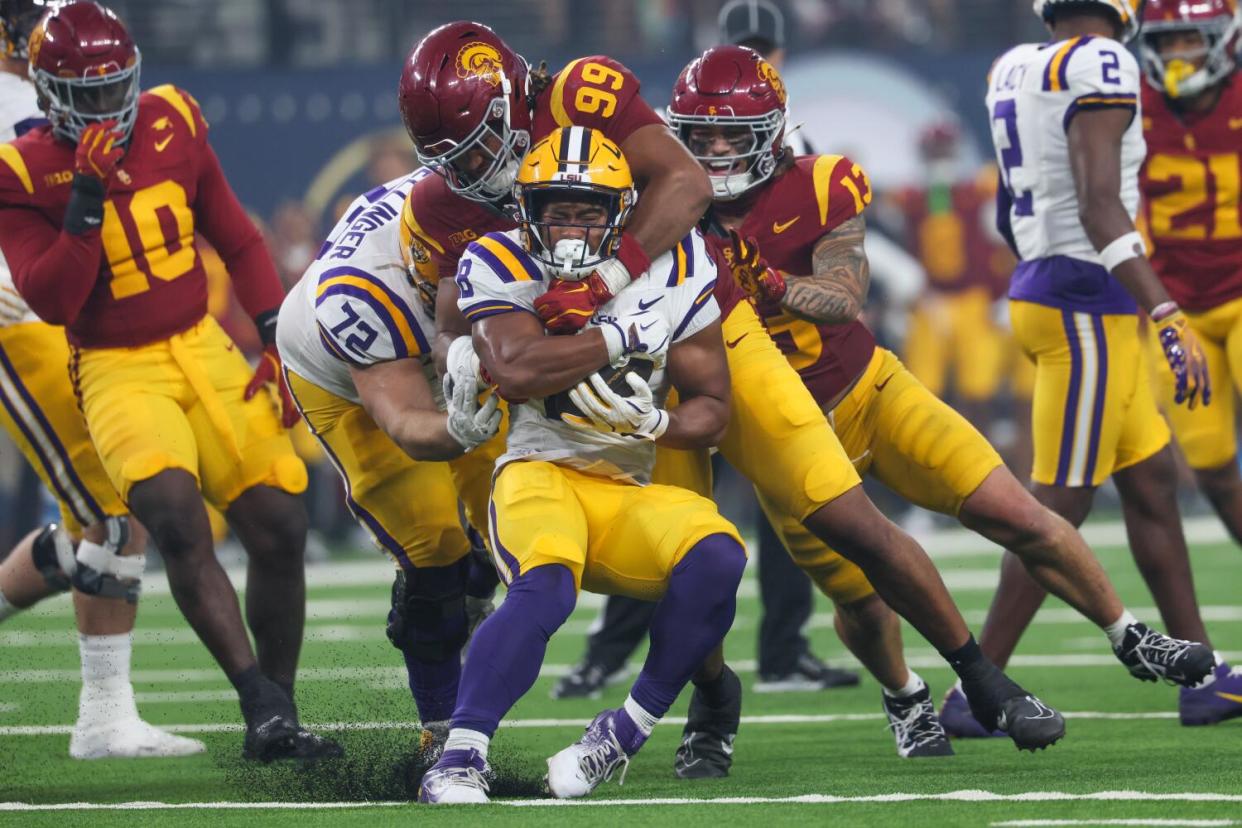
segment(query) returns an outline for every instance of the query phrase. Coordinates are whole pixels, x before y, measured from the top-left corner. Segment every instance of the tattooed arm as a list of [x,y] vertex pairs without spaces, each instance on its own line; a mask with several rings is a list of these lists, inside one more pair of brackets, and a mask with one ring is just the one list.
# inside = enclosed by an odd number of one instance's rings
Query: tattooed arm
[[870,280],[869,264],[864,249],[865,221],[862,215],[857,215],[835,228],[816,243],[812,256],[813,273],[808,276],[787,275],[788,289],[782,303],[785,310],[793,315],[811,322],[834,325],[850,323],[859,315],[866,298]]

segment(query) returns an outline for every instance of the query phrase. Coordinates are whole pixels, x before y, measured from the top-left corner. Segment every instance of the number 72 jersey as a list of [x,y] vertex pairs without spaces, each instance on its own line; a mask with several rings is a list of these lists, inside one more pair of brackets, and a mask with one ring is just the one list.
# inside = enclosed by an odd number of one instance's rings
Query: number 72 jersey
[[997,225],[1023,261],[1061,255],[1098,264],[1098,256],[1082,227],[1069,156],[1068,131],[1073,118],[1082,111],[1121,108],[1134,114],[1121,145],[1121,198],[1132,219],[1137,213],[1139,201],[1138,174],[1146,152],[1138,110],[1141,75],[1136,59],[1119,43],[1108,38],[1085,36],[1053,43],[1018,45],[997,59],[989,76],[986,102],[1001,180]]

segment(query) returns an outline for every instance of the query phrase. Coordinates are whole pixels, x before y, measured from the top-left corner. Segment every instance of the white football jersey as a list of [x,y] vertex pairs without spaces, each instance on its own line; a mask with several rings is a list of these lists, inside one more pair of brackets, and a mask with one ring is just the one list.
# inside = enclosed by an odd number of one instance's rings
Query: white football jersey
[[342,398],[361,404],[348,367],[362,367],[399,358],[419,358],[439,404],[442,397],[430,356],[435,330],[433,317],[408,279],[400,249],[400,217],[403,203],[414,183],[429,173],[426,169],[396,179],[357,198],[332,230],[319,255],[283,301],[278,319],[277,342],[284,365],[306,380]]
[[1025,261],[1061,255],[1099,264],[1099,257],[1079,221],[1077,198],[1070,165],[1067,132],[1075,113],[1089,109],[1120,108],[1133,111],[1133,119],[1123,137],[1121,151],[1121,199],[1133,219],[1139,206],[1138,174],[1146,152],[1139,111],[1141,75],[1136,58],[1120,43],[1108,38],[1086,36],[1053,43],[1019,45],[998,58],[989,77],[986,101],[1004,193],[1008,198],[1008,225],[1020,256]]
[[[650,269],[598,310],[587,328],[615,320],[624,330],[632,323],[643,327],[659,316],[667,324],[670,335],[652,356],[666,357],[671,346],[697,333],[721,316],[713,295],[717,269],[697,229],[671,251],[653,261]],[[543,400],[532,400],[511,406],[506,452],[497,462],[497,467],[514,460],[546,460],[599,475],[644,484],[649,483],[656,453],[653,441],[578,429],[545,415]],[[471,243],[461,260],[456,279],[459,292],[459,309],[473,322],[496,314],[515,311],[535,312],[534,300],[547,291],[551,280],[540,263],[525,252],[520,240],[520,230],[489,234]],[[670,387],[665,368],[657,367],[648,381],[661,405]]]
[[[9,142],[30,127],[44,122],[44,117],[37,104],[37,94],[32,84],[21,77],[8,72],[0,71],[0,142]],[[0,252],[0,327],[13,324],[38,321],[38,317],[31,311],[16,291],[11,272]]]

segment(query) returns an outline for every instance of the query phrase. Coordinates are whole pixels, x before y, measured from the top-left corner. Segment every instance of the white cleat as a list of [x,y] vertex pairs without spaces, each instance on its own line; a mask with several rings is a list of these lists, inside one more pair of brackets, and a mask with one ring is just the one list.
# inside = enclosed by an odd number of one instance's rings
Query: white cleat
[[587,796],[601,783],[609,780],[619,769],[618,784],[623,784],[630,758],[617,738],[614,720],[620,710],[605,710],[593,720],[579,740],[547,760],[548,772],[545,781],[549,792],[558,799],[569,799]]
[[171,734],[136,717],[84,726],[80,721],[72,733],[69,752],[72,758],[82,760],[106,758],[169,758],[189,756],[205,752],[207,747],[201,741]]

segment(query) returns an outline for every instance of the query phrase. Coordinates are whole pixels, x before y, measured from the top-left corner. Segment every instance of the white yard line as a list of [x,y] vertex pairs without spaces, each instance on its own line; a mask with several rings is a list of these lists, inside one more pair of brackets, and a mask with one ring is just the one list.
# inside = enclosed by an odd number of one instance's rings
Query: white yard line
[[[830,724],[846,722],[881,721],[886,717],[878,713],[856,713],[852,714],[778,714],[747,716],[740,717],[743,726],[804,724]],[[347,722],[307,723],[306,726],[314,729],[338,731],[413,730],[420,726],[416,721],[357,721]],[[1176,720],[1178,713],[1170,711],[1141,712],[1073,711],[1062,713],[1067,719],[1090,720]],[[585,718],[537,718],[503,720],[500,729],[528,729],[581,728],[590,722]],[[0,737],[60,735],[72,733],[73,725],[0,725]],[[200,724],[160,724],[160,728],[176,733],[202,733],[241,732],[241,723],[217,723]],[[667,717],[660,721],[659,725],[682,727],[685,723],[685,718]]]
[[1196,828],[1214,828],[1218,826],[1234,826],[1240,823],[1227,819],[1170,819],[1134,818],[1132,819],[1090,819],[1082,820],[1066,819],[1062,820],[1052,819],[1014,820],[989,823],[994,828],[1012,828],[1027,827],[1032,828],[1048,826],[1150,826]]
[[[840,796],[828,794],[811,794],[783,797],[663,798],[571,800],[543,799],[519,800],[496,800],[492,805],[523,808],[564,807],[612,807],[666,805],[675,806],[770,804],[898,804],[921,801],[938,801],[972,803],[1079,801],[1242,803],[1242,794],[1204,793],[1154,793],[1138,791],[1107,791],[1087,793],[1071,793],[1052,791],[1035,791],[1012,794],[1001,794],[978,790],[959,790],[939,794],[897,793],[855,796]],[[35,804],[16,802],[0,803],[0,812],[120,810],[300,810],[411,806],[406,802],[223,802],[179,803],[148,802]],[[1111,822],[1057,823],[998,823],[1008,825],[1031,824],[1203,824],[1210,825],[1229,824],[1218,822],[1187,822],[1165,823],[1156,821],[1137,823]]]

